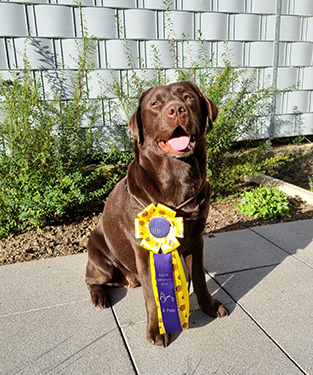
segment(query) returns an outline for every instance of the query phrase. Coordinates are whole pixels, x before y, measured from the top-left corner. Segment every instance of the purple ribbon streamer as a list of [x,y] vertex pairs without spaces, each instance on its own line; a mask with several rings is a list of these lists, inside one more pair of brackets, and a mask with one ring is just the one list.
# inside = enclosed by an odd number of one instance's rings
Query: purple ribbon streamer
[[180,332],[182,330],[179,318],[178,310],[175,292],[175,288],[173,276],[172,265],[172,253],[163,254],[165,253],[154,254],[154,261],[157,285],[162,316],[163,320],[164,327],[167,333]]

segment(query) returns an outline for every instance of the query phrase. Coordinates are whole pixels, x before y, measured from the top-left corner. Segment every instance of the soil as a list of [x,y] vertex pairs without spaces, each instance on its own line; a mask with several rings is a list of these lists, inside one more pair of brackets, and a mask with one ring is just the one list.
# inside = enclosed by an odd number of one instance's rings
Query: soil
[[305,189],[309,189],[309,181],[308,176],[313,176],[313,141],[312,143],[297,145],[293,145],[273,148],[266,151],[263,155],[266,157],[271,157],[279,154],[282,155],[287,149],[290,155],[291,161],[286,163],[280,168],[276,169],[271,175],[276,178],[280,179],[284,181],[301,187]]
[[[71,218],[66,218],[59,222],[55,222],[39,230],[33,230],[6,238],[0,240],[0,265],[8,264],[27,261],[44,258],[67,255],[85,252],[88,239],[91,232],[98,222],[100,214],[91,216]],[[286,218],[277,220],[265,220],[253,218],[245,216],[237,210],[234,201],[222,203],[212,203],[206,226],[205,233],[211,235],[219,232],[242,229],[253,226],[264,225],[281,222],[308,219],[313,218],[313,206],[307,205],[298,198],[289,198],[290,218]],[[313,164],[312,159],[313,145],[309,145],[301,151],[298,146],[294,147],[295,151],[294,161],[286,166],[281,170],[274,173],[272,177],[277,177],[294,184],[307,188],[307,178],[308,174],[313,175]]]

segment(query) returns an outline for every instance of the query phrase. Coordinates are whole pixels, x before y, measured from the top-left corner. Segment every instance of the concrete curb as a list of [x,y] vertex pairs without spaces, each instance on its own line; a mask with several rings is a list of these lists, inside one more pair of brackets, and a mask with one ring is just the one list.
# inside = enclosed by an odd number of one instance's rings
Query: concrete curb
[[256,176],[245,176],[244,180],[247,182],[253,182],[258,184],[267,185],[275,185],[283,192],[292,197],[299,196],[302,200],[311,205],[313,205],[313,193],[307,190],[294,185],[272,177],[260,173]]

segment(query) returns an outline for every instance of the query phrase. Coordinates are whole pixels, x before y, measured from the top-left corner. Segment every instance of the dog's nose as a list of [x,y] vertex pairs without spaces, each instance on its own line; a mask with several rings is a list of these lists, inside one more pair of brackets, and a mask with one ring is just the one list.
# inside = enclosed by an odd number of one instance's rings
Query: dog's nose
[[172,103],[167,109],[167,116],[173,118],[178,118],[183,117],[186,113],[186,109],[182,104],[178,103]]

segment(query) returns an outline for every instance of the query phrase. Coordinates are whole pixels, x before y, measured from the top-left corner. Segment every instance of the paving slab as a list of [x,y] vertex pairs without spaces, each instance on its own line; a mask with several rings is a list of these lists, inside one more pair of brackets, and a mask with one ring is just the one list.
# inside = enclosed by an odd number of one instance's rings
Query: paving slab
[[[313,374],[313,363],[312,359],[313,347],[313,325],[309,323],[312,319],[313,303],[312,293],[313,271],[312,267],[301,259],[291,255],[312,250],[312,230],[309,230],[311,223],[305,221],[300,223],[290,223],[286,231],[284,224],[275,225],[219,234],[212,238],[205,238],[206,248],[205,266],[223,288],[269,336],[291,360],[295,361],[304,373]],[[304,230],[300,229],[303,222]],[[279,246],[274,244],[279,242]]]
[[[119,302],[114,303],[114,309],[128,345],[138,374],[169,374],[173,375],[190,374],[232,374],[236,375],[249,374],[261,375],[266,373],[275,374],[303,374],[298,368],[240,307],[236,307],[234,302],[212,279],[208,277],[208,286],[215,297],[226,303],[231,312],[229,317],[221,319],[211,319],[198,309],[192,293],[191,298],[190,329],[174,336],[170,345],[166,348],[156,347],[146,341],[146,315],[141,288],[130,290],[127,295],[122,298],[116,297]],[[116,289],[113,294],[120,293]]]
[[0,293],[1,297],[0,314],[1,337],[0,344],[0,374],[127,374],[135,374],[134,369],[111,309],[101,310],[95,308],[90,305],[89,294],[84,283],[84,271],[87,259],[86,254],[5,266],[0,267]]
[[265,226],[250,228],[255,232],[262,236],[293,256],[305,262],[313,268],[313,219],[308,220],[305,220]]
[[213,237],[205,236],[205,267],[208,273],[207,281],[210,291],[228,306],[231,312],[230,317],[212,320],[199,310],[193,292],[191,298],[190,329],[174,336],[168,348],[158,348],[146,342],[146,314],[141,287],[132,290],[112,289],[112,309],[99,310],[91,306],[84,278],[87,255],[82,254],[0,267],[0,323],[1,329],[0,352],[0,374],[128,374],[153,375],[230,374],[313,374],[312,347],[313,330],[312,320],[313,302],[311,288],[313,280],[313,270],[311,261],[313,220],[309,220],[217,234]]
[[15,313],[20,313],[28,310],[46,308],[47,306],[60,305],[85,300],[89,298],[84,281],[84,276],[87,259],[87,254],[79,254],[73,258],[70,256],[34,261],[2,266],[0,268],[0,292],[2,297],[0,307],[0,315]]

